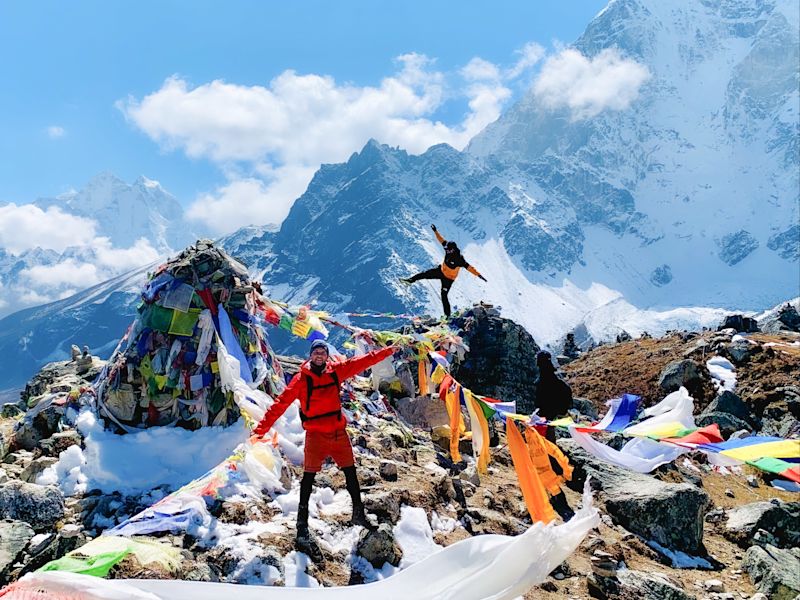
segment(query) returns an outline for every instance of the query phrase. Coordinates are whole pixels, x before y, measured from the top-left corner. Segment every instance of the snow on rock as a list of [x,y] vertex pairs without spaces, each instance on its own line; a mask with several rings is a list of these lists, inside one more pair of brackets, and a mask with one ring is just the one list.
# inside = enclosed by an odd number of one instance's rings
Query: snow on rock
[[726,391],[732,391],[735,389],[737,378],[734,366],[728,359],[720,356],[714,356],[707,361],[706,365],[713,380],[713,382],[718,392]]
[[74,445],[60,454],[59,462],[45,470],[38,481],[59,484],[66,495],[73,495],[89,489],[99,489],[104,492],[119,491],[128,494],[134,494],[164,485],[176,488],[200,476],[227,458],[236,446],[248,437],[243,422],[229,427],[205,427],[193,432],[180,428],[154,428],[125,435],[118,435],[104,430],[93,411],[85,410],[78,416],[77,427],[84,436],[85,450]]
[[424,509],[417,507],[404,506],[401,509],[401,517],[394,529],[395,539],[404,553],[400,563],[400,568],[405,568],[424,559],[443,548],[433,541],[433,533]]

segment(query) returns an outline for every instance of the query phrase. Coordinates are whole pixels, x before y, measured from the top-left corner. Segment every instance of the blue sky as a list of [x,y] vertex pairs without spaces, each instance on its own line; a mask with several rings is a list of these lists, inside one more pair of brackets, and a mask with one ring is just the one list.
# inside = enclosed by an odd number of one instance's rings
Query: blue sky
[[[509,69],[518,56],[513,53],[533,41],[552,52],[554,44],[574,42],[605,1],[431,2],[335,2],[318,0],[301,2],[81,2],[0,2],[0,7],[0,70],[3,82],[0,99],[0,202],[22,203],[79,187],[100,171],[110,170],[129,182],[141,174],[158,180],[186,206],[235,178],[250,177],[263,164],[254,157],[220,156],[207,149],[191,155],[185,130],[165,141],[129,117],[117,102],[130,99],[135,107],[145,96],[158,92],[174,74],[191,90],[220,79],[245,91],[251,86],[265,86],[284,71],[333,77],[337,85],[378,86],[384,78],[398,74],[398,56],[414,53],[434,60],[425,67],[450,81],[474,56]],[[453,126],[464,118],[468,101],[455,84],[442,87],[446,96],[425,113],[423,118]],[[504,109],[530,81],[523,75],[505,86],[512,95],[501,102]],[[163,123],[152,126],[167,138]]]

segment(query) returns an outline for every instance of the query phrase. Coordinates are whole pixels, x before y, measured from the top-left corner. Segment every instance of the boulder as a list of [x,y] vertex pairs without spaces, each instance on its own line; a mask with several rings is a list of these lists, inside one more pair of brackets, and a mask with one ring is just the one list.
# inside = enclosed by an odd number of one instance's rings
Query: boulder
[[9,570],[18,559],[30,541],[34,536],[34,529],[27,523],[13,520],[0,522],[0,585],[7,583],[8,579],[7,575]]
[[725,390],[720,395],[713,399],[703,412],[721,412],[733,415],[742,420],[748,421],[752,419],[748,405],[742,401],[738,395],[729,390]]
[[718,425],[723,438],[728,438],[736,431],[744,430],[752,432],[754,428],[749,423],[727,412],[713,412],[705,411],[696,418],[696,424],[700,427],[704,427],[715,423]]
[[597,410],[594,405],[590,400],[583,398],[573,397],[573,409],[577,411],[581,414],[593,420],[598,420],[599,416]]
[[731,541],[744,548],[750,546],[755,535],[759,530],[763,530],[772,535],[776,541],[775,545],[781,548],[787,548],[800,546],[800,502],[782,502],[775,499],[768,502],[757,502],[736,507],[728,511],[723,535]]
[[770,311],[770,313],[764,320],[762,331],[770,333],[776,333],[786,331],[800,332],[800,314],[794,305],[787,303],[779,308],[777,311]]
[[375,530],[363,529],[356,545],[356,554],[368,561],[375,569],[381,569],[386,562],[394,566],[398,566],[402,557],[402,551],[397,544],[394,537],[392,528],[389,524],[383,523]]
[[48,438],[41,440],[39,446],[42,450],[44,454],[49,456],[58,457],[60,453],[73,445],[81,446],[82,442],[82,436],[76,431],[71,429],[69,430],[55,433]]
[[593,573],[588,579],[589,592],[591,596],[597,598],[611,598],[647,600],[695,600],[695,596],[688,593],[682,588],[681,584],[660,573],[653,573],[627,569],[621,569],[616,572],[616,577],[603,577]]
[[398,471],[397,466],[394,462],[388,461],[381,461],[379,470],[381,478],[387,481],[396,481],[398,477]]
[[437,398],[426,396],[427,397],[407,398],[401,398],[396,401],[396,408],[401,417],[410,425],[426,429],[449,424],[449,417],[444,403]]
[[451,374],[462,384],[478,394],[516,402],[518,412],[528,414],[534,410],[536,400],[534,390],[539,374],[535,359],[539,348],[532,336],[523,326],[497,315],[494,308],[476,304],[461,315],[450,320],[450,326],[463,331],[462,338],[469,349],[463,361],[454,363]]
[[681,386],[689,388],[696,384],[701,383],[703,379],[700,365],[696,361],[689,359],[684,359],[679,361],[674,361],[668,364],[661,373],[658,380],[658,384],[664,392],[669,393],[678,390]]
[[652,540],[667,548],[694,554],[703,551],[702,543],[704,518],[710,502],[708,494],[698,487],[685,483],[667,483],[650,476],[633,472],[600,460],[589,454],[571,439],[559,439],[557,443],[575,468],[570,486],[577,490],[581,489],[587,477],[591,475],[593,487],[602,491],[606,509],[616,522],[628,530],[648,540]]
[[731,328],[740,333],[751,333],[759,331],[757,320],[740,314],[739,314],[725,316],[722,322],[718,327],[718,330],[729,329]]
[[26,482],[35,483],[36,477],[47,468],[52,466],[58,462],[57,458],[50,456],[42,456],[36,459],[35,459],[25,467],[20,475],[19,479]]
[[393,524],[397,523],[400,517],[400,501],[392,491],[385,490],[383,491],[375,491],[365,495],[364,502],[364,506],[367,512],[375,514],[378,518],[379,522],[389,522]]
[[19,520],[31,524],[36,531],[45,531],[51,529],[53,525],[64,517],[65,507],[63,495],[55,486],[44,486],[18,481],[12,481],[0,487],[0,518]]
[[800,592],[800,549],[783,550],[769,545],[763,548],[759,546],[753,546],[747,550],[742,565],[742,569],[749,574],[751,580],[758,591],[765,594],[772,600],[793,600]]
[[748,362],[750,358],[757,349],[758,347],[744,339],[737,339],[726,346],[726,350],[731,360],[736,366],[740,366]]
[[35,449],[43,439],[48,438],[58,431],[58,425],[63,413],[63,407],[54,405],[50,405],[37,412],[35,408],[23,419],[19,421],[14,432],[12,447],[31,451]]

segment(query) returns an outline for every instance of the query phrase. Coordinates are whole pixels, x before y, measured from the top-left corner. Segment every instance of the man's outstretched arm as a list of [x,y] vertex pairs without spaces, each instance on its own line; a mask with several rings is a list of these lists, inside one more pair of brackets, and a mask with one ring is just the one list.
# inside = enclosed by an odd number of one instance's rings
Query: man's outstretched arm
[[273,426],[276,421],[287,410],[289,406],[298,396],[302,379],[302,375],[298,372],[285,389],[275,400],[272,406],[268,409],[259,423],[253,431],[255,435],[262,436],[266,434]]
[[382,349],[373,351],[361,356],[351,358],[346,361],[337,364],[333,367],[341,381],[354,376],[360,373],[388,357],[392,355],[396,348],[391,346]]

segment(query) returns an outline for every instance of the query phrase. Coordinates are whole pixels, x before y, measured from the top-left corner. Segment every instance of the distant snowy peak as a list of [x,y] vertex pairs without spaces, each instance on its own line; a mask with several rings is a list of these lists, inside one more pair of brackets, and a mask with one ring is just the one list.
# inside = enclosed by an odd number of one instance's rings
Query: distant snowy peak
[[183,209],[175,197],[161,187],[158,182],[141,176],[129,185],[111,172],[103,172],[92,179],[80,190],[61,195],[57,198],[38,199],[35,204],[42,208],[56,205],[66,212],[95,220],[98,234],[109,238],[116,247],[129,247],[141,238],[145,238],[158,250],[165,253],[176,250],[195,240],[202,231],[194,233],[185,221]]

